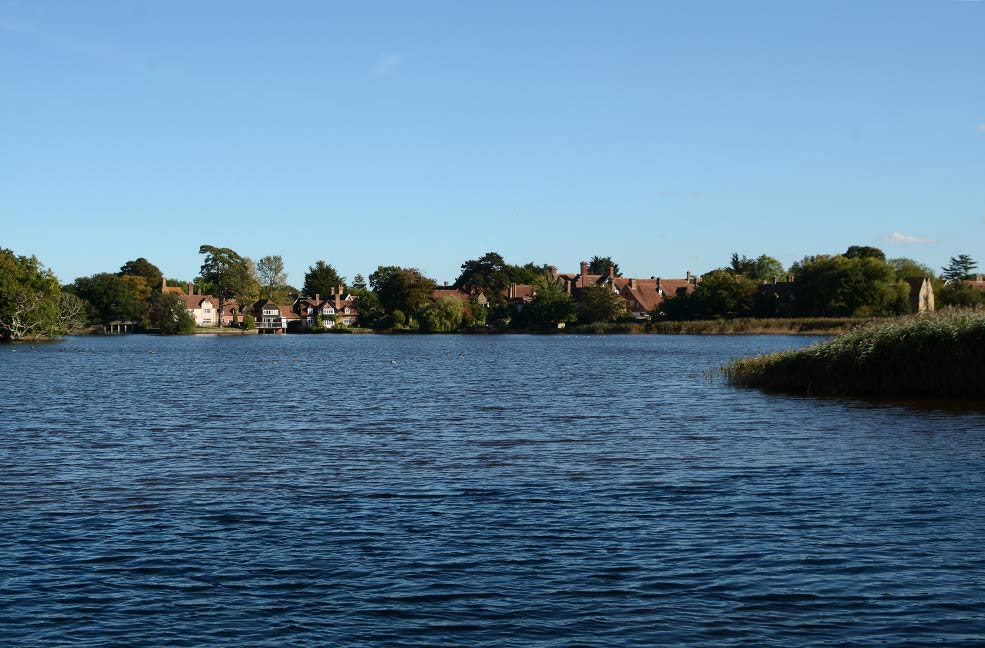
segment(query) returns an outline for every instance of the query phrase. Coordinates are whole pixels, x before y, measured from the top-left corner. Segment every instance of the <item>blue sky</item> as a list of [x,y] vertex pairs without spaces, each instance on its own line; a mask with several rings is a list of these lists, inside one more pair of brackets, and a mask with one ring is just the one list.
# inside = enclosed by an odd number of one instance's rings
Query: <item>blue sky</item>
[[125,260],[144,255],[172,277],[192,278],[201,263],[199,244],[225,245],[251,257],[282,254],[292,283],[300,285],[307,266],[322,258],[350,278],[382,264],[417,266],[438,280],[454,280],[463,261],[495,249],[512,262],[541,261],[571,272],[593,253],[615,257],[626,275],[675,277],[724,265],[731,253],[774,255],[787,265],[807,254],[840,252],[852,244],[870,245],[938,267],[960,252],[985,260],[985,2],[953,0],[548,2],[201,2],[0,0],[0,246],[40,257],[62,279],[117,269]]

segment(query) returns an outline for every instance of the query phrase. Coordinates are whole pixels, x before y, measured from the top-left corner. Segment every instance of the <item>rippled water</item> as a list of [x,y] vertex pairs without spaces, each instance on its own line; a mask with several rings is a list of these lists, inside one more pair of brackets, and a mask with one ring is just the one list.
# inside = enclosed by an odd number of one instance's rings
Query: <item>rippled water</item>
[[732,389],[700,374],[734,356],[809,343],[793,337],[486,337],[304,336],[159,338],[75,338],[59,344],[0,348],[0,646],[651,646],[980,645],[985,642],[985,416],[981,412],[792,398]]

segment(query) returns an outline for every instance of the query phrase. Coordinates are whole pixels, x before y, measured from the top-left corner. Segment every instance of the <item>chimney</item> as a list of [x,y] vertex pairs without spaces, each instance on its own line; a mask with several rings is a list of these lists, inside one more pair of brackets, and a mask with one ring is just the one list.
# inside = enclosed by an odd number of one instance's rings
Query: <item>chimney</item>
[[692,273],[688,270],[686,274],[686,280],[689,284],[690,283],[692,278],[691,274]]
[[983,280],[983,275],[979,274],[976,277],[976,282],[981,283]]
[[195,294],[194,288],[194,284],[190,281],[187,285],[187,293],[190,297],[191,296]]
[[163,293],[167,286],[167,280],[162,276],[161,290]]
[[517,284],[515,283],[511,283],[509,284],[508,295],[508,299],[514,299],[516,296],[516,288]]
[[656,280],[656,288],[659,293],[662,289],[661,278],[657,277]]
[[334,297],[334,301],[335,309],[338,310],[341,306],[341,285],[335,289],[333,289]]
[[610,279],[610,280],[614,280],[615,276],[615,274],[614,265],[610,265],[608,269],[608,275]]
[[631,288],[635,288],[636,286],[636,281],[634,278],[630,278],[628,281],[630,289]]
[[444,286],[447,287],[449,285],[447,280],[445,281],[444,282]]
[[587,287],[587,282],[588,266],[589,264],[585,261],[581,261],[580,266],[580,287]]
[[321,294],[317,293],[315,295],[315,302],[316,304],[320,304],[321,302],[320,295]]

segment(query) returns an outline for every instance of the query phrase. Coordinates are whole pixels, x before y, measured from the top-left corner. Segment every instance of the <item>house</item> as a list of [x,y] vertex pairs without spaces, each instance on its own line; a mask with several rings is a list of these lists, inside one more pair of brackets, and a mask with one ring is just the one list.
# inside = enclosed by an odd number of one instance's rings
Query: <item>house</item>
[[907,278],[903,280],[909,285],[910,289],[909,300],[912,312],[919,313],[935,311],[935,297],[933,287],[929,278]]
[[657,310],[660,304],[665,298],[682,294],[689,294],[694,291],[701,277],[693,276],[689,271],[684,279],[666,279],[652,276],[648,279],[640,278],[617,277],[612,266],[606,275],[588,274],[588,262],[581,261],[579,274],[555,274],[556,279],[560,280],[568,293],[574,295],[581,289],[596,286],[608,286],[625,301],[627,310],[639,319],[648,319],[653,311]]
[[961,281],[964,283],[979,291],[985,292],[985,279],[981,274],[976,275],[975,279],[963,280]]
[[337,326],[353,326],[357,323],[359,314],[355,296],[350,293],[346,293],[344,285],[333,288],[329,296],[323,299],[322,295],[317,294],[313,297],[298,297],[292,307],[292,313],[302,329],[308,329],[319,325],[328,328],[333,328]]
[[270,299],[263,299],[253,304],[251,310],[259,333],[269,333],[284,334],[292,323],[298,321],[299,317],[293,311],[291,306],[280,305]]
[[193,315],[197,326],[215,326],[220,315],[218,308],[219,300],[211,295],[204,295],[200,289],[196,289],[193,283],[189,282],[187,293],[177,293],[184,303],[189,312]]

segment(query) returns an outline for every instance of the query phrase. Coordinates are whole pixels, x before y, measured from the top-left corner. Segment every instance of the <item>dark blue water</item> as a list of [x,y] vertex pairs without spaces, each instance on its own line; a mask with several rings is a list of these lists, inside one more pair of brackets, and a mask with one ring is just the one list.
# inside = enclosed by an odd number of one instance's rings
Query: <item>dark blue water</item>
[[0,348],[0,646],[766,646],[983,645],[985,639],[985,415],[978,412],[765,395],[702,379],[702,372],[738,355],[804,344],[809,339],[786,337],[462,337],[307,336],[75,338],[60,344]]

